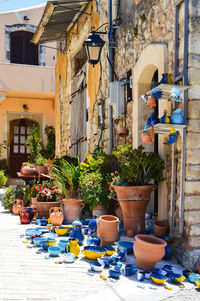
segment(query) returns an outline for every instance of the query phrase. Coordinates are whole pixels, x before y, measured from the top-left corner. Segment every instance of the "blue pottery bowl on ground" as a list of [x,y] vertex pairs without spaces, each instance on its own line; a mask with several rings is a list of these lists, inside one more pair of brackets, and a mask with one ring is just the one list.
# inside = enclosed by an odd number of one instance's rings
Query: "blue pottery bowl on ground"
[[112,260],[110,258],[102,257],[97,259],[99,263],[103,265],[103,263],[105,267],[109,267],[109,266],[112,262]]
[[47,239],[40,237],[35,237],[37,238],[33,238],[33,242],[35,246],[40,247],[40,243],[41,241],[45,241]]
[[194,273],[192,271],[185,269],[187,270],[183,270],[182,274],[187,278],[188,278],[189,274]]
[[93,246],[85,246],[81,252],[89,259],[94,260],[96,260],[104,255],[105,255],[106,251],[105,248],[101,247]]
[[46,241],[42,241],[41,240],[40,245],[43,249],[47,251],[50,246],[54,246],[56,243],[56,241],[54,240],[44,240]]
[[61,248],[57,246],[50,246],[48,249],[49,255],[54,257],[59,256],[59,255],[61,252]]
[[114,247],[110,246],[103,246],[106,250],[106,255],[111,256],[116,252],[116,249]]
[[116,267],[112,267],[114,268],[110,268],[109,271],[109,275],[111,278],[115,278],[118,279],[120,277],[121,273],[120,268]]
[[43,217],[40,219],[40,224],[41,226],[45,226],[49,223],[48,222],[47,218]]
[[48,239],[48,240],[55,239],[58,237],[58,234],[54,233],[50,233],[52,232],[44,234],[44,237]]
[[27,234],[25,235],[32,237],[34,235],[39,236],[43,233],[41,231],[31,228],[27,229],[26,229],[25,233]]
[[125,250],[127,253],[128,254],[133,254],[133,242],[127,241],[122,241],[118,243],[118,249],[121,251]]
[[104,264],[99,263],[101,262],[96,261],[94,262],[89,262],[90,265],[92,270],[97,272],[101,272],[103,269],[104,268]]
[[173,273],[169,275],[170,280],[174,283],[179,284],[183,282],[186,278],[185,276],[180,274]]
[[65,249],[68,242],[69,244],[69,239],[64,239],[60,240],[60,242],[58,244],[58,245],[61,249],[61,252],[65,252]]
[[196,281],[200,281],[200,275],[197,273],[190,273],[188,276],[188,281],[192,283],[195,283]]
[[46,227],[42,226],[40,227],[36,227],[35,230],[39,230],[40,231],[44,234],[45,233],[49,233],[49,231]]
[[156,284],[160,285],[164,283],[164,282],[168,280],[168,278],[167,277],[160,274],[156,274],[152,273],[151,276],[152,281]]

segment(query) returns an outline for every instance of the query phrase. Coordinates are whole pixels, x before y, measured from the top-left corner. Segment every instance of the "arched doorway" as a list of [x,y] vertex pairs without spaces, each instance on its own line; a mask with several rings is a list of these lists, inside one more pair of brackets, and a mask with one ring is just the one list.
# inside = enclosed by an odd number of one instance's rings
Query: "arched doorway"
[[11,174],[12,178],[17,176],[16,172],[20,171],[22,163],[28,161],[28,156],[29,152],[27,147],[26,147],[25,143],[28,138],[28,136],[30,133],[32,125],[37,123],[31,120],[24,118],[23,118],[21,119],[14,120],[10,122],[10,162]]

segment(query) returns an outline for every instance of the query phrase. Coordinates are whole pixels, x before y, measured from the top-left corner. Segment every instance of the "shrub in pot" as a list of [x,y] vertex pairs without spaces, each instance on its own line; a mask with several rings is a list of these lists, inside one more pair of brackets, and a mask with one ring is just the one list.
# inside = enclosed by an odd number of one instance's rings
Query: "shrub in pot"
[[28,205],[28,201],[25,200],[27,199],[24,199],[24,192],[25,186],[17,185],[11,185],[7,188],[6,189],[4,195],[2,197],[3,204],[4,208],[12,212],[14,201],[20,199],[18,200],[23,200],[25,201],[22,203],[26,203],[23,205]]
[[46,165],[47,159],[46,159],[41,156],[39,156],[36,160],[36,169],[39,175],[42,174],[48,174],[48,166]]
[[163,180],[162,173],[164,166],[164,161],[159,155],[153,152],[143,152],[144,148],[140,146],[136,149],[132,149],[131,144],[117,146],[117,150],[112,153],[117,158],[118,164],[116,170],[112,175],[113,179],[110,187],[115,190],[119,202],[122,209],[124,220],[124,228],[132,235],[136,234],[145,229],[145,211],[150,198],[151,192],[157,188],[154,184],[149,184],[154,181],[158,183]]

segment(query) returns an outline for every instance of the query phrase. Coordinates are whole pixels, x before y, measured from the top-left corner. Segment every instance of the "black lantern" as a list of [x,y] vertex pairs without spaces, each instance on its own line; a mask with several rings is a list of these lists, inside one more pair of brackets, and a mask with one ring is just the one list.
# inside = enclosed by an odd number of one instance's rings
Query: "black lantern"
[[101,54],[102,49],[105,43],[98,34],[94,33],[92,33],[92,35],[91,33],[85,42],[84,43],[85,48],[86,46],[86,51],[88,59],[88,62],[93,65],[93,66],[99,62]]

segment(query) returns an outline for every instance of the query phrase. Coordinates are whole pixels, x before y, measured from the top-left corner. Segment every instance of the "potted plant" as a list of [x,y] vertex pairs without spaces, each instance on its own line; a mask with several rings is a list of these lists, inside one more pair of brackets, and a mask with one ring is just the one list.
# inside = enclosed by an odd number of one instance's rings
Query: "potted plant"
[[83,209],[85,205],[83,199],[80,198],[80,191],[79,182],[81,174],[82,173],[79,159],[78,157],[77,165],[70,163],[63,159],[60,160],[60,162],[59,166],[55,165],[52,166],[51,174],[55,182],[56,182],[64,197],[62,201],[64,209],[64,214],[66,219],[68,223],[72,223],[74,220],[82,218],[81,217],[82,209]]
[[22,163],[21,172],[23,175],[37,175],[38,173],[36,167],[34,163],[27,162],[23,162],[25,163]]
[[145,225],[145,213],[147,205],[150,199],[151,192],[156,189],[156,185],[150,184],[154,181],[158,183],[163,180],[162,173],[164,166],[164,161],[159,155],[153,152],[143,152],[144,148],[140,146],[136,149],[132,149],[131,144],[117,146],[117,150],[112,153],[117,158],[118,162],[117,170],[112,174],[113,178],[111,186],[115,191],[123,213],[124,221],[124,227],[131,236],[138,233],[140,231],[144,231]]
[[48,174],[48,166],[46,165],[47,159],[43,158],[45,157],[39,156],[36,160],[36,169],[39,175],[42,174]]

